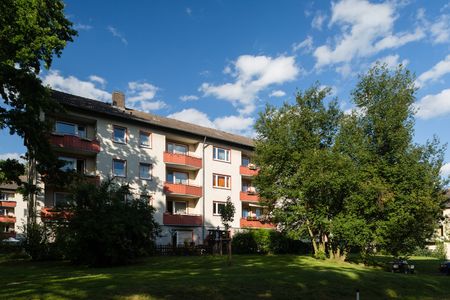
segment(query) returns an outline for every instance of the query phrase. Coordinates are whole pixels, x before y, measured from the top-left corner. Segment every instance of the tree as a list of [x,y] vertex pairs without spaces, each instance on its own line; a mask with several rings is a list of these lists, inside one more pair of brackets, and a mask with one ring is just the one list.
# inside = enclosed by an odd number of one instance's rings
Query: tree
[[231,240],[229,231],[230,225],[234,220],[235,211],[235,207],[233,203],[231,202],[231,198],[227,196],[227,200],[225,204],[220,211],[221,219],[223,225],[228,236],[227,248],[228,256],[227,255],[228,260],[228,264],[231,265]]
[[[257,137],[255,150],[256,162],[260,167],[260,172],[255,181],[261,197],[271,210],[283,230],[296,237],[309,237],[313,246],[315,257],[325,257],[326,248],[336,236],[331,235],[331,225],[334,218],[345,211],[346,200],[350,197],[352,188],[355,182],[353,162],[346,156],[336,151],[334,147],[342,116],[335,99],[326,106],[325,99],[331,90],[322,88],[317,84],[304,92],[298,92],[295,103],[291,105],[286,103],[278,109],[269,105],[256,122]],[[334,251],[336,255],[340,255],[337,247],[332,247],[327,250]]]
[[[340,150],[348,154],[358,167],[359,183],[354,199],[354,213],[363,218],[371,232],[371,244],[396,256],[410,253],[414,248],[423,246],[435,229],[441,213],[440,206],[444,200],[442,191],[445,183],[438,174],[442,165],[445,146],[440,146],[437,137],[423,145],[413,144],[414,109],[415,93],[414,76],[400,65],[396,70],[391,71],[384,65],[377,65],[361,77],[352,95],[359,113],[349,117],[339,139]],[[372,248],[369,244],[366,248]]]
[[50,123],[41,115],[53,112],[61,108],[51,99],[49,90],[43,86],[39,76],[42,64],[46,69],[49,69],[55,55],[59,57],[67,43],[71,41],[76,32],[72,27],[72,23],[66,19],[63,12],[64,6],[63,1],[29,0],[5,0],[0,2],[0,96],[5,104],[0,107],[0,129],[8,128],[11,134],[16,134],[23,138],[28,152],[28,166],[27,170],[29,179],[28,186],[29,214],[34,222],[34,195],[36,180],[36,166],[41,170],[52,168],[56,160],[52,152],[45,134],[50,130]]
[[145,255],[151,254],[154,248],[154,242],[159,230],[159,226],[154,219],[154,209],[149,203],[147,198],[133,199],[130,194],[129,187],[125,185],[119,186],[110,180],[102,182],[99,186],[92,184],[78,184],[73,191],[73,201],[68,208],[71,216],[67,219],[67,224],[62,224],[62,230],[56,232],[60,234],[59,238],[64,240],[66,245],[65,250],[66,256],[75,263],[96,266],[105,266],[125,264]]

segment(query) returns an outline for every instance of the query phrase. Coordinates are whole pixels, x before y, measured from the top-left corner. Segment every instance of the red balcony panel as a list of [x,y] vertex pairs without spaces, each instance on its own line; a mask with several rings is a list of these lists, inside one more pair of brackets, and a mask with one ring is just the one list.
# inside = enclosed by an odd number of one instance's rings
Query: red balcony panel
[[202,224],[202,216],[200,215],[188,215],[174,214],[164,213],[163,216],[163,224],[166,225],[190,226],[201,226]]
[[17,205],[16,201],[0,201],[0,207],[5,207],[12,208],[16,207],[16,203]]
[[240,199],[241,201],[250,202],[259,202],[260,199],[258,194],[250,194],[247,192],[242,192],[241,190],[240,195]]
[[54,135],[50,135],[50,144],[57,147],[61,149],[74,150],[93,153],[100,153],[100,144],[98,140],[93,140],[83,139],[77,136],[69,135],[58,135],[52,134]]
[[164,185],[164,190],[166,194],[173,195],[180,195],[198,198],[202,196],[202,187],[198,186],[180,184],[176,184],[165,182]]
[[275,225],[271,223],[267,222],[263,222],[259,220],[254,220],[243,218],[241,218],[240,221],[240,227],[243,228],[264,228],[271,229],[275,228]]
[[240,173],[242,176],[251,177],[256,176],[258,174],[259,170],[257,169],[251,169],[245,166],[240,166]]
[[195,169],[199,169],[202,168],[202,159],[193,156],[181,154],[176,153],[164,152],[164,162],[167,164],[172,164],[176,165],[187,166]]
[[61,220],[71,218],[69,217],[73,214],[69,211],[66,211],[64,210],[46,207],[45,207],[41,209],[41,217],[44,221]]
[[15,231],[11,231],[9,232],[0,232],[0,240],[7,239],[11,237],[15,238],[16,237],[16,233]]
[[6,216],[2,215],[1,217],[0,215],[0,223],[15,223],[16,221],[16,217]]

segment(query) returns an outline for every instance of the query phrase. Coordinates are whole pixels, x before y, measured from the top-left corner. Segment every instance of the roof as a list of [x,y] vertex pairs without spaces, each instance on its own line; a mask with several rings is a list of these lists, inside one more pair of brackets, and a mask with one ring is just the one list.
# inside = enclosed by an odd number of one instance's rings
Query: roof
[[[15,182],[12,182],[8,183],[4,183],[0,184],[0,189],[3,190],[17,190],[18,186]],[[22,182],[25,182],[27,179],[28,178],[24,175],[22,175],[19,177]]]
[[233,134],[218,130],[197,125],[191,123],[185,122],[170,118],[160,116],[128,108],[123,109],[113,106],[109,103],[74,95],[58,91],[52,90],[52,97],[62,105],[93,113],[106,115],[141,122],[155,126],[176,131],[181,134],[186,134],[193,135],[199,138],[207,138],[250,148],[254,148],[254,142],[252,139],[242,136]]

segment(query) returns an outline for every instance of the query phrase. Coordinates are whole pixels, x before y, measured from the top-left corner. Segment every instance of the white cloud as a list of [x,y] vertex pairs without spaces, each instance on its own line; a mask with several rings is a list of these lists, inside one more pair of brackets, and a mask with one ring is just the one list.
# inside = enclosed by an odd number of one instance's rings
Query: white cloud
[[118,38],[124,45],[128,45],[128,41],[127,40],[116,28],[112,26],[108,26],[107,28],[109,32],[110,31],[113,36]]
[[450,114],[450,89],[443,89],[440,93],[432,95],[427,95],[422,98],[417,102],[415,106],[417,110],[416,114],[419,118],[424,119],[429,119],[440,116],[444,116]]
[[134,81],[128,83],[127,98],[126,102],[131,107],[139,110],[148,111],[161,109],[167,106],[166,103],[160,100],[154,101],[156,94],[159,89],[155,86],[149,83],[145,82],[138,82]]
[[342,34],[336,37],[336,44],[334,48],[329,45],[323,45],[315,49],[314,54],[316,61],[316,68],[339,63],[348,63],[355,58],[370,56],[383,50],[391,48],[397,48],[407,43],[421,39],[425,37],[425,33],[419,27],[412,32],[393,33],[393,29],[396,16],[395,7],[393,2],[378,3],[371,3],[366,0],[344,0],[332,4],[332,14],[330,26],[335,25],[340,26]]
[[0,156],[0,160],[13,159],[19,160],[19,162],[24,163],[24,159],[20,158],[25,154],[17,153],[1,153]]
[[87,31],[92,29],[93,27],[90,25],[78,23],[73,26],[73,28],[76,30],[85,30]]
[[203,83],[199,89],[206,96],[211,96],[231,102],[234,106],[239,108],[238,110],[240,114],[248,114],[253,112],[256,107],[255,104],[259,92],[274,84],[281,84],[295,79],[299,72],[299,68],[295,64],[295,58],[292,56],[281,56],[274,58],[266,56],[261,56],[241,55],[232,65],[234,71],[230,74],[234,78],[234,82],[217,85],[213,85],[209,83]]
[[54,89],[72,94],[77,95],[88,98],[101,100],[106,102],[111,100],[111,94],[102,89],[97,87],[96,84],[99,82],[95,80],[86,81],[80,80],[74,76],[70,76],[66,77],[62,76],[58,70],[53,70],[48,73],[42,78],[44,86],[47,85]]
[[431,24],[430,29],[432,37],[432,42],[435,44],[441,43],[445,43],[450,41],[450,15],[441,15],[435,23]]
[[449,55],[443,60],[442,60],[435,65],[429,70],[423,73],[417,78],[416,83],[417,87],[422,87],[428,81],[435,81],[439,79],[443,76],[449,73],[450,73],[450,55]]
[[280,90],[276,90],[272,91],[269,95],[269,97],[283,97],[287,94],[284,91]]
[[450,175],[450,163],[447,163],[445,164],[441,167],[440,172],[441,176],[445,177],[449,177]]
[[91,75],[90,77],[89,75],[89,80],[93,82],[97,82],[103,86],[106,86],[104,85],[108,82],[105,79],[99,76],[95,75]]
[[305,54],[306,53],[310,53],[313,49],[313,39],[311,36],[307,36],[307,38],[301,42],[298,43],[294,43],[292,46],[293,51],[296,52],[302,49],[304,49]]
[[184,96],[180,96],[179,99],[184,102],[193,101],[195,101],[199,99],[199,97],[195,95],[182,95]]
[[322,14],[322,12],[318,11],[320,12],[317,12],[313,19],[311,24],[312,28],[314,28],[320,30],[322,29],[323,22],[325,21],[326,17],[326,15]]
[[[393,55],[389,55],[378,59],[377,62],[381,63],[382,64],[386,64],[386,65],[389,69],[393,69],[397,68],[399,64],[403,64],[401,65],[406,66],[409,62],[409,60],[405,59],[401,61],[400,60],[400,56],[397,54]],[[375,62],[371,65],[373,66],[377,63]]]
[[254,119],[250,117],[236,116],[229,116],[219,117],[212,120],[203,112],[197,110],[193,108],[185,109],[178,112],[168,115],[168,117],[198,125],[221,130],[232,133],[250,136],[253,132],[252,127],[254,123]]

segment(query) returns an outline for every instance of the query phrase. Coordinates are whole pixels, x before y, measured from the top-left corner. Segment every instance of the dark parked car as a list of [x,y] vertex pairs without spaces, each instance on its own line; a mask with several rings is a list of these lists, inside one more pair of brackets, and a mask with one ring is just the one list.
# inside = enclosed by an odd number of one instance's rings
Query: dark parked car
[[407,260],[396,260],[392,262],[391,263],[391,272],[395,272],[409,274],[413,274],[415,270],[415,266],[413,264],[409,264]]
[[441,263],[439,269],[439,271],[447,275],[450,275],[450,261],[446,261],[446,262]]

